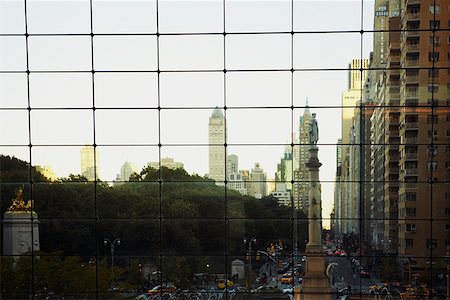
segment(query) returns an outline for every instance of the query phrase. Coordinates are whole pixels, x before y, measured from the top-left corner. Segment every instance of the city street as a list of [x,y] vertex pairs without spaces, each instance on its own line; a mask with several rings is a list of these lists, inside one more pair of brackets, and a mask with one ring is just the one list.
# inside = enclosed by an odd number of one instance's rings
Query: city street
[[334,278],[334,287],[338,290],[344,289],[350,285],[353,292],[359,292],[361,291],[365,293],[369,291],[369,286],[373,285],[377,283],[377,280],[372,273],[369,278],[361,277],[356,269],[354,272],[351,261],[352,257],[332,256],[326,256],[326,264],[334,262],[337,263],[337,266],[333,268],[332,274]]

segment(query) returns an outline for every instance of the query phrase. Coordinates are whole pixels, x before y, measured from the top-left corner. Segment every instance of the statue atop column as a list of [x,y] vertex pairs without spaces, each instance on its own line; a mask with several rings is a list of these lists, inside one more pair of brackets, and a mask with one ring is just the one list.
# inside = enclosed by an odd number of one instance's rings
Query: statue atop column
[[309,127],[309,141],[310,145],[316,145],[319,138],[318,125],[315,113],[312,113],[312,119],[310,120]]

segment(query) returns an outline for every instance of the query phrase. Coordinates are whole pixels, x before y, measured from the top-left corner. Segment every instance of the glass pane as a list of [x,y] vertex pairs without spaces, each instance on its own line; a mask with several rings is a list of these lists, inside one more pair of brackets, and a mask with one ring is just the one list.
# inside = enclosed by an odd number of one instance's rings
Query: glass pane
[[[227,74],[227,107],[278,107],[282,106],[286,107],[291,105],[291,72],[231,72]],[[272,100],[277,99],[277,101]]]
[[27,83],[27,78],[26,74],[0,74],[0,88],[2,91],[0,94],[0,108],[4,108],[8,107],[15,108],[24,108],[28,106]]
[[147,110],[137,109],[135,110],[100,110],[96,111],[96,122],[97,142],[101,144],[117,144],[121,145],[128,144],[158,144],[158,115],[156,110]]
[[93,19],[94,33],[156,33],[156,0],[128,1],[113,1],[95,0],[92,1],[93,13]]
[[[97,160],[99,160],[99,164],[98,168],[100,179],[114,185],[119,185],[124,182],[140,180],[134,176],[134,173],[139,174],[147,167],[149,162],[154,162],[159,160],[159,151],[157,146],[135,146],[123,145],[121,146],[99,146],[96,148],[97,154]],[[133,175],[132,179],[129,178]]]
[[[86,110],[48,110],[38,110],[34,111],[31,111],[31,143],[38,145],[71,145],[78,144],[80,145],[92,143],[93,139],[92,111]],[[49,129],[51,129],[52,135],[48,134]]]
[[[161,111],[161,128],[165,133],[161,138],[161,144],[208,144],[208,131],[202,129],[208,126],[210,111],[206,110],[174,109],[170,109]],[[195,135],[190,134],[196,131]]]
[[[241,109],[227,110],[227,124],[228,130],[227,141],[231,144],[272,144],[274,143],[283,144],[290,134],[291,130],[291,109],[278,109],[274,110],[266,109],[249,110]],[[244,127],[240,125],[241,120],[247,120],[247,126]],[[273,118],[279,120],[275,123],[269,123],[266,121]]]
[[54,34],[52,33],[75,34],[90,33],[90,3],[88,0],[74,1],[63,1],[55,2],[32,0],[27,3],[27,16],[28,32],[33,33]]
[[200,35],[196,36],[178,36],[160,36],[160,70],[223,70],[223,37],[219,36]]
[[[211,150],[222,150],[224,146],[211,147],[207,146],[185,145],[170,146],[164,145],[161,148],[161,161],[157,160],[152,161],[152,165],[158,168],[161,162],[161,166],[165,166],[172,169],[183,168],[189,174],[193,176],[207,177],[208,169],[208,156]],[[226,157],[221,156],[223,162]]]
[[[20,110],[6,111],[0,110],[0,140],[2,145],[28,145],[30,141],[29,140],[29,132],[28,127],[29,121],[28,112],[25,110]],[[15,128],[14,132],[8,129],[10,128]]]
[[33,36],[28,39],[29,43],[29,69],[33,71],[92,71],[91,54],[91,44],[90,37],[86,36]]
[[156,73],[126,73],[119,72],[115,73],[95,73],[95,105],[100,108],[123,107],[151,107],[156,108],[158,105],[158,85]]
[[219,32],[223,32],[223,1],[214,0],[212,1],[162,1],[158,3],[159,19],[159,30],[163,33],[196,33]]
[[291,1],[280,1],[276,2],[268,1],[225,1],[225,7],[226,13],[225,18],[226,32],[282,32],[291,31]]
[[23,34],[25,31],[25,15],[24,2],[16,1],[2,1],[0,4],[0,33],[14,33]]
[[[361,35],[358,33],[310,33],[306,34],[294,34],[294,69],[347,69],[349,62],[354,58],[361,58]],[[329,49],[334,49],[333,55],[329,56]],[[310,47],[307,45],[314,45],[314,47]]]
[[156,42],[156,38],[153,36],[122,36],[95,36],[94,41],[94,65],[96,71],[126,71],[141,70],[151,71],[157,69]]
[[30,103],[32,108],[87,108],[92,107],[92,75],[87,73],[83,74],[77,73],[68,74],[64,73],[55,73],[41,74],[38,73],[34,74],[30,74]]
[[26,44],[25,38],[17,36],[0,36],[0,71],[23,71],[27,70]]
[[[362,3],[367,11],[364,11],[364,20],[373,20],[373,16],[369,16],[369,14],[373,14],[373,3],[372,5],[367,1],[360,1],[356,2],[348,1],[310,1],[294,1],[294,30],[303,32],[308,31],[357,31],[361,30],[361,23]],[[336,21],[331,23],[327,22],[316,22],[319,16],[325,20],[328,19],[335,19]],[[373,28],[366,28],[371,30]]]
[[270,35],[268,34],[262,34],[260,35],[233,35],[227,36],[226,45],[226,68],[233,70],[253,70],[276,69],[291,69],[291,36],[287,34]]
[[164,107],[208,107],[223,106],[224,100],[224,74],[221,72],[208,73],[198,72],[185,72],[181,73],[161,73],[160,80],[161,106]]

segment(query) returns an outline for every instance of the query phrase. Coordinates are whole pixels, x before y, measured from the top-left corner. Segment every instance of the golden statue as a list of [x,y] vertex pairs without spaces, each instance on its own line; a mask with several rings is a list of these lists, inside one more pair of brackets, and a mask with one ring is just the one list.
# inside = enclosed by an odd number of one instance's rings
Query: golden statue
[[8,211],[32,211],[32,200],[28,200],[26,203],[23,199],[23,190],[24,189],[20,188],[16,191],[16,198],[11,201],[13,201],[11,205],[7,210]]

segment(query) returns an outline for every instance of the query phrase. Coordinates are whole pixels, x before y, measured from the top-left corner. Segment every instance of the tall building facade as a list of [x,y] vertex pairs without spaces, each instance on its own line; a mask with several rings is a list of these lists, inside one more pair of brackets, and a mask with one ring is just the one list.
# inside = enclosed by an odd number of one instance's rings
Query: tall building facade
[[139,172],[136,164],[127,161],[121,166],[120,171],[120,172],[117,176],[117,180],[120,181],[129,181],[131,175]]
[[267,175],[266,174],[262,168],[261,168],[259,163],[255,163],[255,167],[251,169],[249,181],[248,179],[247,184],[247,194],[258,199],[260,199],[265,196],[267,195],[266,188]]
[[208,130],[209,154],[209,169],[208,178],[215,180],[217,185],[224,185],[225,178],[226,164],[226,159],[227,159],[225,143],[226,143],[226,127],[225,118],[223,114],[222,110],[216,107],[212,113],[209,119]]
[[99,178],[99,165],[100,157],[98,149],[96,149],[92,146],[83,146],[81,149],[80,153],[81,157],[81,175],[85,177],[90,181],[98,180]]
[[[373,249],[398,258],[397,262],[402,264],[407,284],[411,283],[411,274],[426,274],[434,263],[436,268],[443,268],[437,257],[444,257],[450,246],[450,196],[448,185],[450,181],[450,147],[448,146],[450,137],[450,116],[448,108],[450,101],[450,75],[448,59],[450,54],[450,39],[444,28],[449,28],[449,6],[439,1],[401,0],[403,1],[375,1],[374,40],[374,50],[371,56],[370,67],[365,86],[364,108],[368,111],[368,102],[373,106],[366,115],[370,115],[370,126],[366,128],[366,136],[370,136],[370,164],[365,166],[366,182],[369,178],[370,186],[365,192],[366,203],[370,206],[370,210],[366,210],[372,220],[366,231],[366,236],[370,236]],[[342,176],[345,176],[345,151],[343,151]],[[345,193],[339,196],[345,198]]]
[[300,143],[298,158],[298,162],[294,175],[295,181],[298,186],[295,187],[297,191],[294,198],[295,203],[299,203],[299,208],[302,209],[305,214],[308,215],[309,205],[309,172],[306,165],[309,159],[309,126],[311,118],[310,110],[307,101],[303,115],[299,119],[299,145]]
[[448,108],[450,104],[450,81],[449,60],[450,56],[449,17],[450,10],[446,1],[423,0],[425,1],[401,1],[401,29],[400,46],[401,50],[400,93],[400,118],[399,179],[401,184],[399,188],[399,217],[398,252],[404,263],[406,272],[425,271],[432,263],[430,257],[444,257],[450,245],[450,196],[449,192],[450,174],[450,114]]
[[359,233],[359,228],[358,224],[360,216],[360,212],[357,208],[359,207],[359,192],[357,184],[355,184],[355,175],[360,167],[355,159],[358,152],[355,148],[356,139],[355,132],[355,108],[361,104],[364,84],[366,80],[369,63],[369,59],[353,59],[349,65],[348,77],[348,90],[342,94],[342,111],[341,118],[342,122],[341,143],[341,164],[339,182],[335,184],[339,190],[338,205],[339,210],[338,214],[342,220],[338,229],[339,234]]

